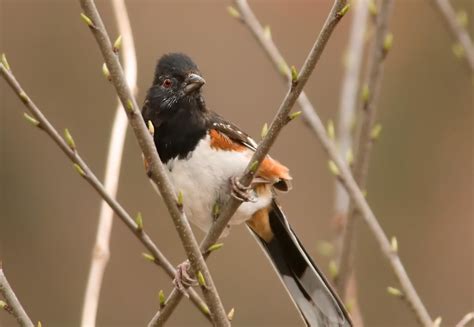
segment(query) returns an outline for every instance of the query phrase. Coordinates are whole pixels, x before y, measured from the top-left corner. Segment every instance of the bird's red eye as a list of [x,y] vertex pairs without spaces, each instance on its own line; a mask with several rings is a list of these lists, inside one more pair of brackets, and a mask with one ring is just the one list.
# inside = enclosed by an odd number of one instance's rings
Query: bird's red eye
[[171,87],[173,83],[172,83],[171,79],[165,79],[162,84],[162,86],[166,88],[170,88]]

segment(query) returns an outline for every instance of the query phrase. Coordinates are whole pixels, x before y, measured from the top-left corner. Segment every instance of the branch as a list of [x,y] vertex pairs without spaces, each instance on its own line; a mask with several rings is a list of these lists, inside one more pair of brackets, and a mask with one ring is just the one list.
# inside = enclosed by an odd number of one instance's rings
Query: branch
[[456,324],[456,327],[464,327],[468,325],[471,321],[474,321],[474,312],[471,312],[467,314],[461,319],[461,321]]
[[[384,61],[389,50],[390,50],[392,37],[388,30],[388,21],[393,5],[393,0],[382,0],[380,8],[376,18],[376,29],[373,43],[369,53],[367,80],[365,83],[362,98],[362,119],[359,136],[357,153],[354,165],[354,178],[360,189],[366,189],[366,184],[371,150],[375,139],[372,134],[376,115],[376,110],[375,106],[379,96],[383,74]],[[339,259],[339,271],[336,283],[337,290],[344,299],[347,283],[352,272],[354,246],[353,241],[357,212],[352,201],[349,207],[347,219],[343,233],[342,249]]]
[[182,201],[178,199],[157,152],[154,142],[144,122],[135,99],[126,83],[121,65],[113,50],[111,43],[102,20],[93,0],[80,0],[81,6],[84,11],[84,18],[96,40],[104,58],[110,74],[111,80],[122,103],[127,112],[130,124],[134,132],[140,147],[149,166],[150,177],[157,186],[167,207],[193,270],[197,275],[200,271],[204,278],[205,282],[201,287],[204,297],[208,305],[213,323],[220,326],[230,326],[229,322],[210,273],[188,221],[183,210]]
[[[98,226],[94,248],[92,254],[92,258],[83,305],[83,309],[81,322],[81,326],[86,327],[93,327],[96,323],[97,310],[104,273],[110,257],[110,238],[113,221],[113,212],[109,205],[102,199],[100,210]],[[128,122],[127,118],[119,99],[118,100],[113,126],[109,141],[109,147],[106,164],[104,185],[107,192],[111,197],[115,198],[117,193],[122,157]],[[135,47],[130,22],[124,0],[113,0],[112,5],[115,17],[117,22],[121,40],[123,43],[122,50],[126,80],[133,93],[136,93],[137,73],[137,67]]]
[[[353,138],[352,127],[357,111],[357,106],[359,97],[360,83],[360,73],[363,63],[364,43],[368,13],[368,0],[359,0],[354,3],[353,17],[349,39],[347,54],[347,64],[340,97],[339,112],[339,118],[337,126],[337,137],[340,157],[345,157],[353,148]],[[336,216],[347,215],[349,204],[349,198],[346,192],[340,183],[336,183],[335,198],[335,206]]]
[[[362,68],[365,43],[365,36],[369,11],[367,0],[359,0],[354,3],[353,16],[346,56],[347,56],[346,69],[341,91],[339,109],[339,117],[337,125],[337,140],[340,157],[345,157],[350,165],[348,157],[352,154],[353,148],[353,125],[357,112],[357,106],[360,87],[360,73]],[[337,252],[341,251],[343,242],[344,228],[349,208],[350,199],[344,187],[336,180],[335,187],[335,220],[337,224],[337,233],[335,241],[335,247]],[[358,299],[358,290],[356,278],[353,274],[348,281],[346,296],[342,299],[347,303],[351,303],[351,315],[356,326],[363,326],[363,318],[359,306]]]
[[[325,22],[323,27],[305,61],[300,72],[297,77],[293,68],[292,81],[289,90],[280,106],[266,135],[259,145],[240,179],[242,185],[249,186],[262,161],[269,151],[283,127],[290,121],[296,117],[295,115],[288,115],[297,100],[314,69],[333,31],[340,20],[348,10],[347,0],[335,0],[332,8]],[[230,197],[217,219],[201,243],[201,250],[209,255],[208,248],[217,241],[233,215],[242,202],[233,197]],[[149,324],[149,326],[161,325],[165,323],[179,302],[181,296],[174,290],[162,311],[158,312]],[[245,4],[245,0],[239,0],[236,4]]]
[[[426,326],[432,326],[432,321],[428,313],[409,278],[401,261],[397,253],[392,250],[390,243],[388,239],[371,209],[366,200],[363,193],[359,188],[352,175],[350,169],[346,163],[338,153],[338,149],[333,142],[328,136],[324,126],[316,112],[310,116],[306,116],[308,122],[329,157],[335,164],[337,176],[357,208],[364,219],[379,245],[383,255],[387,258],[405,293],[406,299],[413,307],[419,320]],[[245,15],[241,13],[240,18],[245,19]],[[266,53],[273,59],[271,53]],[[264,47],[265,51],[268,51],[267,47]],[[239,6],[241,1],[237,2]]]
[[6,301],[6,303],[0,300],[0,309],[2,309],[13,315],[16,319],[20,326],[27,327],[34,327],[34,325],[22,306],[11,287],[3,271],[2,265],[0,261],[0,292]]
[[456,38],[463,49],[463,54],[466,58],[468,64],[470,68],[471,72],[474,72],[474,46],[469,34],[466,29],[457,17],[456,13],[448,0],[433,0],[436,7],[440,13],[443,17],[448,27],[455,38]]
[[[11,71],[4,66],[4,64],[0,64],[0,73],[10,86],[32,115],[32,117],[25,114],[26,119],[45,132],[58,146],[73,163],[75,168],[81,175],[99,194],[103,198],[116,214],[134,234],[152,255],[155,263],[164,269],[164,270],[170,278],[174,278],[176,272],[173,265],[167,259],[144,231],[138,227],[134,220],[116,200],[108,194],[105,188],[80,156],[74,142],[69,134],[68,141],[64,140],[22,88]],[[190,297],[194,304],[205,313],[207,308],[205,304],[195,292],[190,292]]]

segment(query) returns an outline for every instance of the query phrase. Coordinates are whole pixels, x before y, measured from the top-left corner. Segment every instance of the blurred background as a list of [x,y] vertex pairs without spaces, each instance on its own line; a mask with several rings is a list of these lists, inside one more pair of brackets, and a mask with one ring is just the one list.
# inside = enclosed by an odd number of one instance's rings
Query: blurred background
[[[454,40],[430,0],[398,0],[390,24],[395,37],[394,46],[387,59],[377,119],[383,126],[383,134],[373,151],[369,176],[368,199],[387,235],[398,237],[401,258],[419,294],[433,318],[442,316],[444,326],[452,326],[474,308],[473,175],[473,83],[467,65],[452,54]],[[5,83],[0,81],[0,259],[15,291],[33,320],[41,320],[44,326],[78,326],[97,223],[100,199],[87,183],[78,177],[71,164],[47,136],[25,122],[22,116],[25,109]],[[116,103],[114,89],[101,74],[102,59],[94,39],[79,17],[81,10],[77,0],[0,0],[0,51],[7,53],[9,63],[25,89],[58,130],[69,128],[83,157],[99,177],[103,177],[109,133]],[[230,17],[225,10],[230,1],[156,1],[135,0],[127,2],[138,54],[138,102],[142,103],[158,57],[167,52],[180,51],[187,53],[197,62],[207,82],[204,89],[208,105],[258,139],[262,125],[271,120],[286,91],[286,87],[246,27]],[[236,309],[234,326],[302,326],[301,321],[271,267],[245,228],[234,228],[224,247],[208,261],[225,306]],[[334,179],[327,170],[327,158],[320,145],[300,120],[285,127],[271,154],[290,167],[294,180],[294,189],[280,199],[295,230],[312,256],[326,272],[329,260],[317,252],[318,241],[334,239],[333,212]],[[105,276],[98,316],[98,326],[144,326],[158,308],[157,292],[162,288],[168,295],[172,287],[169,278],[158,268],[142,259],[143,247],[117,219],[113,229],[110,262]],[[387,294],[386,286],[398,285],[390,268],[365,224],[361,220],[357,233],[356,265],[361,307],[367,326],[417,326],[416,320],[404,302]],[[271,26],[273,38],[290,64],[301,66],[332,4],[330,0],[296,1],[269,1],[249,1],[261,22]],[[139,148],[130,131],[127,139],[118,198],[130,213],[143,212],[146,229],[173,263],[183,262],[184,253],[163,203],[154,193],[144,173]],[[337,119],[341,83],[344,71],[343,61],[351,19],[350,13],[336,29],[305,91],[324,120]],[[170,321],[169,326],[199,326],[207,323],[188,301],[184,300]],[[96,1],[113,40],[118,35],[109,1]],[[473,19],[472,0],[452,0],[455,8],[464,8]],[[0,311],[0,326],[14,326],[16,321]]]

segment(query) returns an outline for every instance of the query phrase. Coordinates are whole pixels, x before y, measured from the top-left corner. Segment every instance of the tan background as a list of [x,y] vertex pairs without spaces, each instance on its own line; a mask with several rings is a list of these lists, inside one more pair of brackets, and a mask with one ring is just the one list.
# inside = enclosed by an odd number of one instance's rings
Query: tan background
[[[451,51],[452,38],[429,0],[397,0],[391,25],[396,40],[387,62],[378,119],[384,126],[382,137],[373,152],[368,190],[369,201],[387,234],[398,236],[401,257],[412,280],[433,317],[443,316],[443,326],[451,326],[474,307],[473,226],[473,117],[471,77],[464,62],[455,59]],[[31,317],[49,327],[78,325],[100,201],[95,192],[77,176],[68,160],[44,134],[25,123],[22,117],[23,107],[5,84],[0,82],[0,127],[0,259],[11,282]],[[113,89],[101,74],[102,59],[92,36],[79,17],[80,9],[77,1],[43,0],[1,0],[0,5],[1,51],[5,51],[18,78],[33,99],[58,129],[70,128],[82,155],[99,176],[103,176],[108,138],[115,101]],[[128,1],[138,54],[140,104],[151,80],[155,62],[166,51],[183,51],[192,56],[199,65],[207,81],[205,92],[209,106],[257,137],[264,122],[269,122],[285,93],[285,88],[248,30],[225,14],[228,1],[136,1]],[[262,253],[244,228],[236,228],[225,242],[225,249],[212,257],[210,267],[226,307],[236,307],[235,326],[300,326],[295,311]],[[300,121],[287,126],[272,151],[273,155],[292,168],[295,190],[281,198],[292,224],[309,251],[326,271],[328,261],[315,250],[318,240],[330,240],[333,236],[332,224],[334,180],[327,171],[327,159],[319,144]],[[142,246],[118,220],[113,231],[111,261],[106,274],[98,318],[99,326],[143,326],[157,309],[157,292],[163,288],[168,295],[172,285],[163,272],[141,258]],[[416,326],[414,318],[405,304],[385,293],[387,285],[397,285],[392,272],[364,223],[358,229],[357,265],[362,309],[368,326]],[[274,39],[290,63],[301,65],[330,7],[331,1],[251,1],[263,23],[271,25]],[[183,260],[183,251],[161,200],[156,197],[144,175],[136,140],[128,136],[118,199],[132,213],[143,211],[146,229],[175,264]],[[342,62],[351,15],[339,25],[306,89],[323,120],[336,119],[343,68]],[[169,324],[175,326],[205,325],[205,321],[187,301],[183,301]],[[115,38],[116,31],[109,2],[99,0],[99,6],[109,30]],[[0,326],[14,326],[14,320],[0,311]],[[471,0],[453,0],[457,8],[473,9]]]

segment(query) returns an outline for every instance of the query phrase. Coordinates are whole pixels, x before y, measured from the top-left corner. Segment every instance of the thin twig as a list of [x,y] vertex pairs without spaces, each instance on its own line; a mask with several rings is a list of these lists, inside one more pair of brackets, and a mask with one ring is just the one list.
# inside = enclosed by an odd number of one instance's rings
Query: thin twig
[[[355,120],[357,109],[358,98],[360,87],[360,74],[363,62],[363,57],[365,45],[364,38],[366,31],[368,12],[368,0],[359,0],[354,2],[353,15],[346,57],[346,69],[340,97],[339,113],[339,117],[337,125],[337,139],[339,151],[339,155],[347,159],[353,150],[353,124]],[[335,242],[336,256],[341,252],[343,241],[344,230],[343,226],[347,220],[350,199],[344,187],[336,179],[335,190],[335,219],[337,227],[337,232]],[[356,278],[353,274],[348,282],[346,295],[343,299],[346,303],[350,303],[351,309],[351,315],[355,326],[363,327],[363,318],[360,309],[357,296],[358,290]]]
[[[416,314],[425,326],[432,326],[432,321],[428,313],[409,278],[401,261],[397,253],[392,250],[390,243],[388,239],[371,209],[366,200],[363,193],[357,185],[345,160],[338,154],[338,150],[334,143],[326,133],[326,129],[316,112],[310,116],[306,116],[307,120],[320,142],[323,148],[327,153],[329,157],[335,164],[337,168],[338,178],[341,182],[358,209],[378,243],[383,254],[387,258],[405,293],[405,297],[413,307]],[[268,51],[266,47],[263,47],[269,56],[274,59]],[[244,20],[245,17],[241,12],[241,16]]]
[[[357,153],[354,164],[354,178],[360,189],[365,189],[369,165],[370,154],[374,141],[372,133],[376,115],[376,104],[380,90],[383,75],[384,61],[388,52],[390,43],[386,43],[390,38],[388,30],[388,20],[390,16],[394,1],[392,0],[382,0],[381,5],[376,18],[376,29],[373,43],[369,52],[367,80],[364,85],[362,109],[362,119],[359,136]],[[358,214],[353,202],[351,201],[343,233],[342,249],[339,259],[339,264],[338,275],[336,281],[336,287],[340,295],[344,298],[347,287],[347,283],[352,272],[354,247],[353,240],[357,215]]]
[[205,284],[201,285],[201,289],[208,305],[213,322],[220,326],[231,326],[208,268],[203,257],[198,244],[185,215],[181,201],[177,199],[177,195],[160,160],[153,140],[143,120],[134,96],[126,83],[121,65],[113,50],[108,34],[93,0],[80,0],[81,5],[88,25],[98,44],[110,73],[111,80],[122,103],[127,112],[128,118],[149,168],[150,177],[157,186],[167,207],[193,270],[196,274],[200,272],[205,280]]
[[[271,37],[264,29],[248,4],[247,1],[233,0],[236,6],[240,15],[239,20],[249,28],[259,45],[261,45],[265,51],[265,53],[273,64],[282,80],[290,84],[291,82],[291,72],[289,66],[279,50],[274,43]],[[314,131],[313,123],[317,118],[315,116],[315,109],[303,90],[297,100],[298,106],[301,108],[304,121],[313,133]]]
[[[150,252],[154,259],[154,263],[162,267],[170,278],[174,278],[176,271],[174,267],[162,253],[151,239],[143,230],[139,230],[137,225],[133,219],[117,201],[107,193],[105,188],[80,156],[75,145],[74,149],[64,140],[22,88],[11,71],[5,68],[3,64],[0,64],[0,75],[2,75],[15,93],[24,104],[31,114],[32,118],[31,122],[46,133],[58,146],[74,164],[76,169],[81,175],[99,194],[108,204],[116,214],[134,234],[145,247]],[[189,290],[190,297],[194,304],[202,311],[206,306],[205,304],[193,290]]]
[[471,39],[467,30],[459,20],[453,8],[448,0],[432,0],[440,13],[443,17],[448,27],[455,38],[456,38],[463,49],[463,55],[466,59],[471,71],[474,72],[474,45]]
[[6,304],[2,305],[2,309],[13,315],[21,327],[34,327],[34,325],[22,306],[15,294],[8,281],[3,271],[2,265],[0,261],[0,292],[6,301]]
[[[360,87],[360,73],[363,63],[364,43],[368,13],[368,0],[359,0],[354,2],[353,17],[346,56],[347,58],[345,75],[343,80],[339,108],[339,117],[337,125],[337,140],[339,149],[339,153],[341,157],[347,156],[348,152],[353,150],[353,124],[355,119]],[[336,182],[335,195],[335,210],[336,216],[346,215],[349,207],[349,198],[347,193],[340,183]]]
[[[280,106],[266,135],[257,148],[244,173],[240,180],[241,185],[249,186],[262,161],[265,157],[282,129],[291,119],[289,113],[297,100],[314,69],[333,31],[340,20],[347,11],[347,0],[335,0],[332,8],[317,39],[308,55],[298,76],[294,76],[288,92]],[[216,221],[211,228],[201,243],[201,249],[205,254],[208,248],[216,242],[226,227],[231,218],[242,202],[232,196],[227,202]],[[163,310],[157,313],[148,326],[160,326],[167,320],[178,303],[179,303],[180,294],[174,290]]]
[[464,316],[456,325],[456,327],[463,327],[467,326],[470,322],[474,321],[474,312],[470,312]]
[[[97,310],[104,273],[110,257],[110,238],[113,221],[113,212],[109,205],[103,200],[102,200],[100,209],[96,239],[92,255],[91,265],[88,278],[84,300],[82,313],[81,326],[86,327],[93,327],[96,323]],[[110,196],[115,198],[117,193],[120,171],[128,121],[119,99],[115,112],[115,116],[109,141],[109,147],[105,172],[104,186]],[[112,5],[115,17],[122,42],[121,48],[123,57],[125,75],[127,82],[133,93],[136,93],[137,73],[137,64],[134,41],[131,26],[124,0],[112,0]]]

